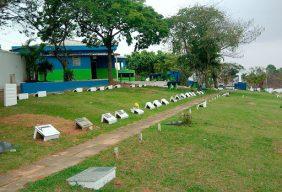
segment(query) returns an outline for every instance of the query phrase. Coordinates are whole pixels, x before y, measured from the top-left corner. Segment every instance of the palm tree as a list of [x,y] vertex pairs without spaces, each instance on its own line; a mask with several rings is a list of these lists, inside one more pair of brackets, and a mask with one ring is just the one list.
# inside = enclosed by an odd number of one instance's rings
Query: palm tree
[[44,80],[45,81],[47,81],[47,75],[48,73],[53,71],[53,65],[49,62],[46,60],[42,61],[44,62],[39,63],[38,68],[38,72],[41,74],[43,74]]

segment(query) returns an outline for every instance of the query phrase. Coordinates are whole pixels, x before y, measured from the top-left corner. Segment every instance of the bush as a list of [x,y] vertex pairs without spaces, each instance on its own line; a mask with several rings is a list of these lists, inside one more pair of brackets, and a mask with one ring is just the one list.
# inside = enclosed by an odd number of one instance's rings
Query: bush
[[182,117],[182,122],[184,125],[191,126],[192,124],[192,115],[187,112],[185,112]]
[[74,80],[74,74],[72,70],[66,69],[64,72],[64,80],[66,81],[70,81]]

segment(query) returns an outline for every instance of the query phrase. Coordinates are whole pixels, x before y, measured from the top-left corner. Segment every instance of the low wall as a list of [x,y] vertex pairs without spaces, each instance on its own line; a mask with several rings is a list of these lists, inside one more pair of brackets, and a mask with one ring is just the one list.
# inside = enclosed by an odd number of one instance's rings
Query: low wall
[[105,86],[109,85],[109,84],[108,80],[95,80],[91,81],[80,81],[60,82],[46,82],[26,83],[21,83],[20,87],[21,91],[21,93],[26,93],[33,94],[39,91],[56,92],[61,92],[75,89],[76,88],[85,88],[94,87]]

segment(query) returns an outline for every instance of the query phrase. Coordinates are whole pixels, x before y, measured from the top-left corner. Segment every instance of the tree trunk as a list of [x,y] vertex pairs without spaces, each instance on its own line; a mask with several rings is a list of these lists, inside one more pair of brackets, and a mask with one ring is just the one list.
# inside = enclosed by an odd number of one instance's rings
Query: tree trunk
[[108,47],[108,79],[110,84],[114,83],[113,82],[112,69],[113,62],[112,64],[112,46],[108,46],[107,49]]

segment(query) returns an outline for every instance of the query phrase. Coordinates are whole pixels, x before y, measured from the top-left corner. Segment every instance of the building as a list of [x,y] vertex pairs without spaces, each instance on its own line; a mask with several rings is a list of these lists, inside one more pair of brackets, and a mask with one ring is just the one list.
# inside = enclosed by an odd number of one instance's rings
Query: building
[[[106,47],[102,46],[94,47],[90,47],[78,41],[69,40],[65,42],[66,51],[67,50],[70,56],[67,58],[68,64],[68,69],[71,69],[74,73],[74,80],[82,80],[103,79],[108,79],[108,62],[107,51]],[[53,72],[48,73],[47,77],[47,81],[63,81],[63,69],[60,62],[58,60],[52,53],[55,47],[46,45],[45,50],[46,54],[45,56],[49,62],[53,64]],[[116,68],[116,62],[117,58],[115,57],[119,54],[113,54],[112,58],[113,68],[112,72],[114,78],[117,78],[117,71],[121,68]],[[12,52],[20,52],[22,46],[16,46],[12,47]],[[114,53],[118,46],[113,46],[112,49]],[[39,75],[39,80],[43,80],[43,76]]]

